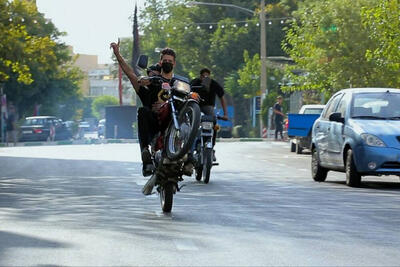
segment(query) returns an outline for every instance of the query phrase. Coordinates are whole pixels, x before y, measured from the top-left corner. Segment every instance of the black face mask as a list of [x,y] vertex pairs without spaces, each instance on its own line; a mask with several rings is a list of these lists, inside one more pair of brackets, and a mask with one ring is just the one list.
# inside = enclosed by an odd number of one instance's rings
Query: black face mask
[[162,69],[164,73],[170,73],[173,69],[173,64],[169,62],[163,62],[161,66]]

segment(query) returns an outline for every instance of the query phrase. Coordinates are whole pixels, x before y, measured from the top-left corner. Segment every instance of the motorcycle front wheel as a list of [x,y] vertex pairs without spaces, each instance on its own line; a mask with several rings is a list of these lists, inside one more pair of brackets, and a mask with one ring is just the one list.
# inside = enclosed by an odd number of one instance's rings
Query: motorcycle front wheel
[[203,171],[203,180],[206,185],[209,182],[212,165],[212,161],[213,161],[212,157],[213,149],[211,148],[206,148],[204,151],[204,156]]
[[160,193],[160,202],[163,212],[171,212],[173,203],[173,197],[175,190],[175,185],[172,183],[167,183],[161,188]]
[[196,137],[200,124],[200,110],[199,106],[197,102],[188,102],[178,114],[178,122],[180,126],[180,129],[175,129],[173,122],[169,126],[166,133],[165,140],[166,156],[171,160],[177,160],[183,157],[190,149]]

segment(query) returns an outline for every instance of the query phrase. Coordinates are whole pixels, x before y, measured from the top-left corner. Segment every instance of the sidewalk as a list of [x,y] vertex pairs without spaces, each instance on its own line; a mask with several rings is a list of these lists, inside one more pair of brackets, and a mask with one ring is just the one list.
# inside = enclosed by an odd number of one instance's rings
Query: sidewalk
[[[41,141],[35,142],[18,142],[16,146],[44,146],[67,145],[75,145],[106,144],[119,144],[134,143],[138,143],[138,139],[85,139],[81,140],[73,140],[55,141],[45,142],[47,141],[39,142]],[[225,142],[223,143],[230,142],[271,142],[275,139],[267,138],[217,138],[216,142]],[[7,147],[5,143],[0,143],[0,147]],[[277,141],[280,142],[289,142],[287,141]],[[12,143],[9,147],[13,147]]]

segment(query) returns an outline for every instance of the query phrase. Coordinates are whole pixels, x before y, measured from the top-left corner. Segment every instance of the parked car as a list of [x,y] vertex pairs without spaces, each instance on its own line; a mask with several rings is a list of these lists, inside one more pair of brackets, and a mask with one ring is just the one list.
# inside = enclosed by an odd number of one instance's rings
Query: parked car
[[319,182],[325,181],[328,171],[332,170],[346,172],[346,184],[350,186],[359,186],[361,182],[361,177],[368,175],[400,175],[400,89],[372,88],[344,89],[331,97],[321,116],[314,124],[312,132],[312,178]]
[[98,137],[100,138],[101,137],[105,137],[105,119],[103,119],[99,121],[97,129],[98,133]]
[[301,155],[304,149],[310,149],[311,145],[311,133],[312,127],[314,123],[318,118],[324,109],[325,105],[303,105],[300,110],[298,114],[288,114],[287,127],[288,135],[290,139],[290,148],[291,152],[295,152]]
[[72,133],[61,120],[53,116],[36,116],[32,117],[27,117],[20,128],[20,137],[19,139],[21,142],[26,141],[42,141],[61,140],[68,139],[72,137]]
[[88,122],[84,121],[83,121],[79,123],[78,127],[78,131],[77,136],[76,138],[80,139],[84,138],[86,132],[89,132],[91,130],[90,125]]

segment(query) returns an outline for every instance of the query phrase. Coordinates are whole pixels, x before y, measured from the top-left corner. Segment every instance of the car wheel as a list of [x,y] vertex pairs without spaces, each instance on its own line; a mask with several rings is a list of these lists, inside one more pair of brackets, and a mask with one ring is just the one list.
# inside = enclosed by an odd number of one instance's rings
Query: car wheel
[[328,170],[328,169],[322,167],[320,164],[318,153],[317,149],[313,147],[312,152],[311,169],[312,173],[312,177],[314,181],[321,182],[325,181],[327,176]]
[[296,144],[291,141],[290,143],[291,145],[290,151],[293,152],[297,151],[296,150]]
[[347,152],[346,159],[346,184],[351,187],[359,187],[361,182],[361,175],[358,173],[354,162],[353,153],[351,149],[350,148]]
[[297,141],[296,148],[296,154],[302,154],[303,149],[300,145],[299,143],[301,142]]

